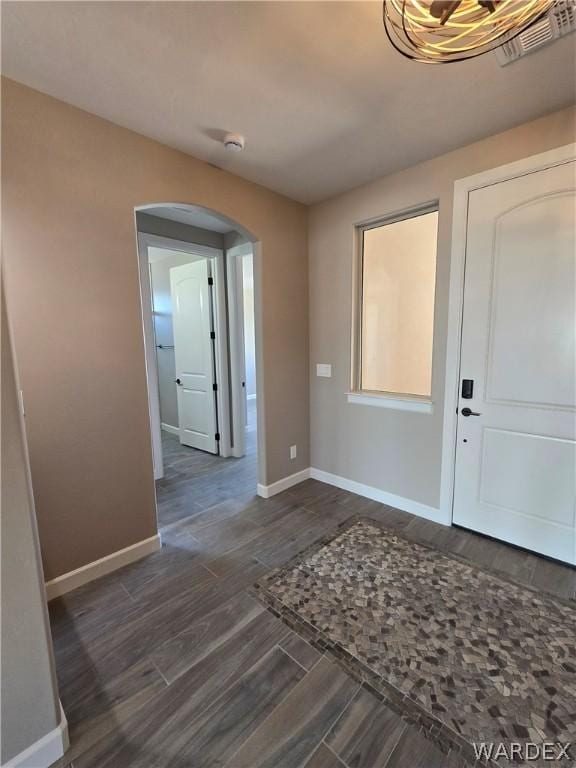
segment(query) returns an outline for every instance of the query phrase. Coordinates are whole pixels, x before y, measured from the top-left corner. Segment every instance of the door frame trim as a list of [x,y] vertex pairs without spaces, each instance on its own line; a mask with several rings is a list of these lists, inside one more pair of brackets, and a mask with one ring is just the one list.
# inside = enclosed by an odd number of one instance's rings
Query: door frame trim
[[213,265],[214,289],[214,320],[216,328],[216,367],[219,385],[216,394],[219,420],[218,429],[220,434],[219,453],[222,457],[230,457],[230,415],[229,400],[226,394],[229,389],[228,375],[224,252],[220,249],[147,233],[137,232],[139,276],[149,411],[153,454],[154,480],[161,479],[164,475],[159,398],[159,386],[152,309],[152,297],[148,257],[148,247],[155,247],[192,254],[210,259]]
[[230,370],[230,385],[232,405],[232,445],[231,452],[234,457],[241,457],[245,455],[246,391],[241,382],[245,379],[245,357],[243,275],[243,256],[253,255],[253,242],[248,242],[233,246],[226,250],[227,285],[229,314]]
[[467,228],[468,198],[472,191],[511,179],[566,163],[576,159],[576,143],[571,143],[505,165],[493,168],[471,176],[456,180],[454,184],[453,211],[449,284],[447,339],[446,356],[440,498],[440,511],[447,521],[452,525],[454,493],[457,419],[456,411],[459,399],[459,383],[464,293],[465,263]]

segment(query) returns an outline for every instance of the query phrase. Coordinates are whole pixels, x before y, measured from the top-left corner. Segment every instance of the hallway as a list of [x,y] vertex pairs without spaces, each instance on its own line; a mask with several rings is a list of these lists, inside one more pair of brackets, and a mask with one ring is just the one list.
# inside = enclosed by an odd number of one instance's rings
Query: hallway
[[162,433],[162,442],[165,476],[156,482],[158,518],[158,526],[161,531],[164,527],[191,517],[195,516],[218,503],[233,499],[249,499],[256,495],[257,475],[257,463],[256,400],[248,400],[246,435],[246,455],[241,458],[224,458],[181,445],[177,436],[164,431]]

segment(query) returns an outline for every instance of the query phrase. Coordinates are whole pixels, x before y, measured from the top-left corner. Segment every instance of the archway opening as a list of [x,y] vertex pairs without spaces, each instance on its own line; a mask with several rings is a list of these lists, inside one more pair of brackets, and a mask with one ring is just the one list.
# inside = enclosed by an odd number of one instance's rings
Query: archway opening
[[143,326],[158,526],[162,531],[212,508],[233,505],[235,499],[248,500],[256,494],[263,456],[262,414],[259,315],[259,242],[251,232],[225,215],[198,205],[165,202],[138,206],[135,210]]

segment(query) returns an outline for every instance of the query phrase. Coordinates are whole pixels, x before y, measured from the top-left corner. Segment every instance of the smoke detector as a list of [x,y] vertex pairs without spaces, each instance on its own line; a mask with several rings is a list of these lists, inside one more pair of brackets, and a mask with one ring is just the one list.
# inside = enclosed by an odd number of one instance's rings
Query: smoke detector
[[576,30],[576,0],[558,0],[543,18],[529,27],[523,32],[501,46],[495,52],[496,58],[501,66],[505,66],[550,43]]
[[233,152],[240,152],[244,149],[245,143],[245,139],[243,135],[236,133],[228,133],[224,138],[223,142],[226,150]]

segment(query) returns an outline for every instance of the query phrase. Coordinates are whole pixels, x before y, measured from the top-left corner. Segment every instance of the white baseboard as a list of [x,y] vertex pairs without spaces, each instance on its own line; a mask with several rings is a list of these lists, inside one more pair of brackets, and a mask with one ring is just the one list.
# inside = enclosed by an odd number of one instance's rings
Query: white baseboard
[[258,484],[257,489],[257,494],[264,498],[269,498],[289,488],[302,482],[310,477],[310,469],[307,468],[273,483],[267,486],[266,485]]
[[451,522],[441,510],[415,501],[407,498],[398,496],[374,487],[370,486],[315,468],[310,468],[309,477],[379,502],[440,524],[450,526]]
[[46,591],[47,599],[50,600],[133,562],[161,548],[160,534],[156,535],[136,543],[60,576],[46,583]]
[[255,393],[251,394],[249,394],[246,396],[247,400],[255,400],[257,396],[257,394]]
[[56,728],[4,764],[1,768],[47,768],[62,757],[69,747],[68,724],[65,714],[60,703],[60,721]]
[[309,478],[323,482],[379,502],[395,508],[449,527],[452,522],[441,510],[404,497],[398,496],[380,489],[357,482],[344,477],[311,467],[284,478],[268,486],[259,484],[257,489],[258,495],[264,498],[269,498]]
[[169,433],[179,436],[180,432],[178,427],[173,426],[166,423],[161,423],[161,429]]

